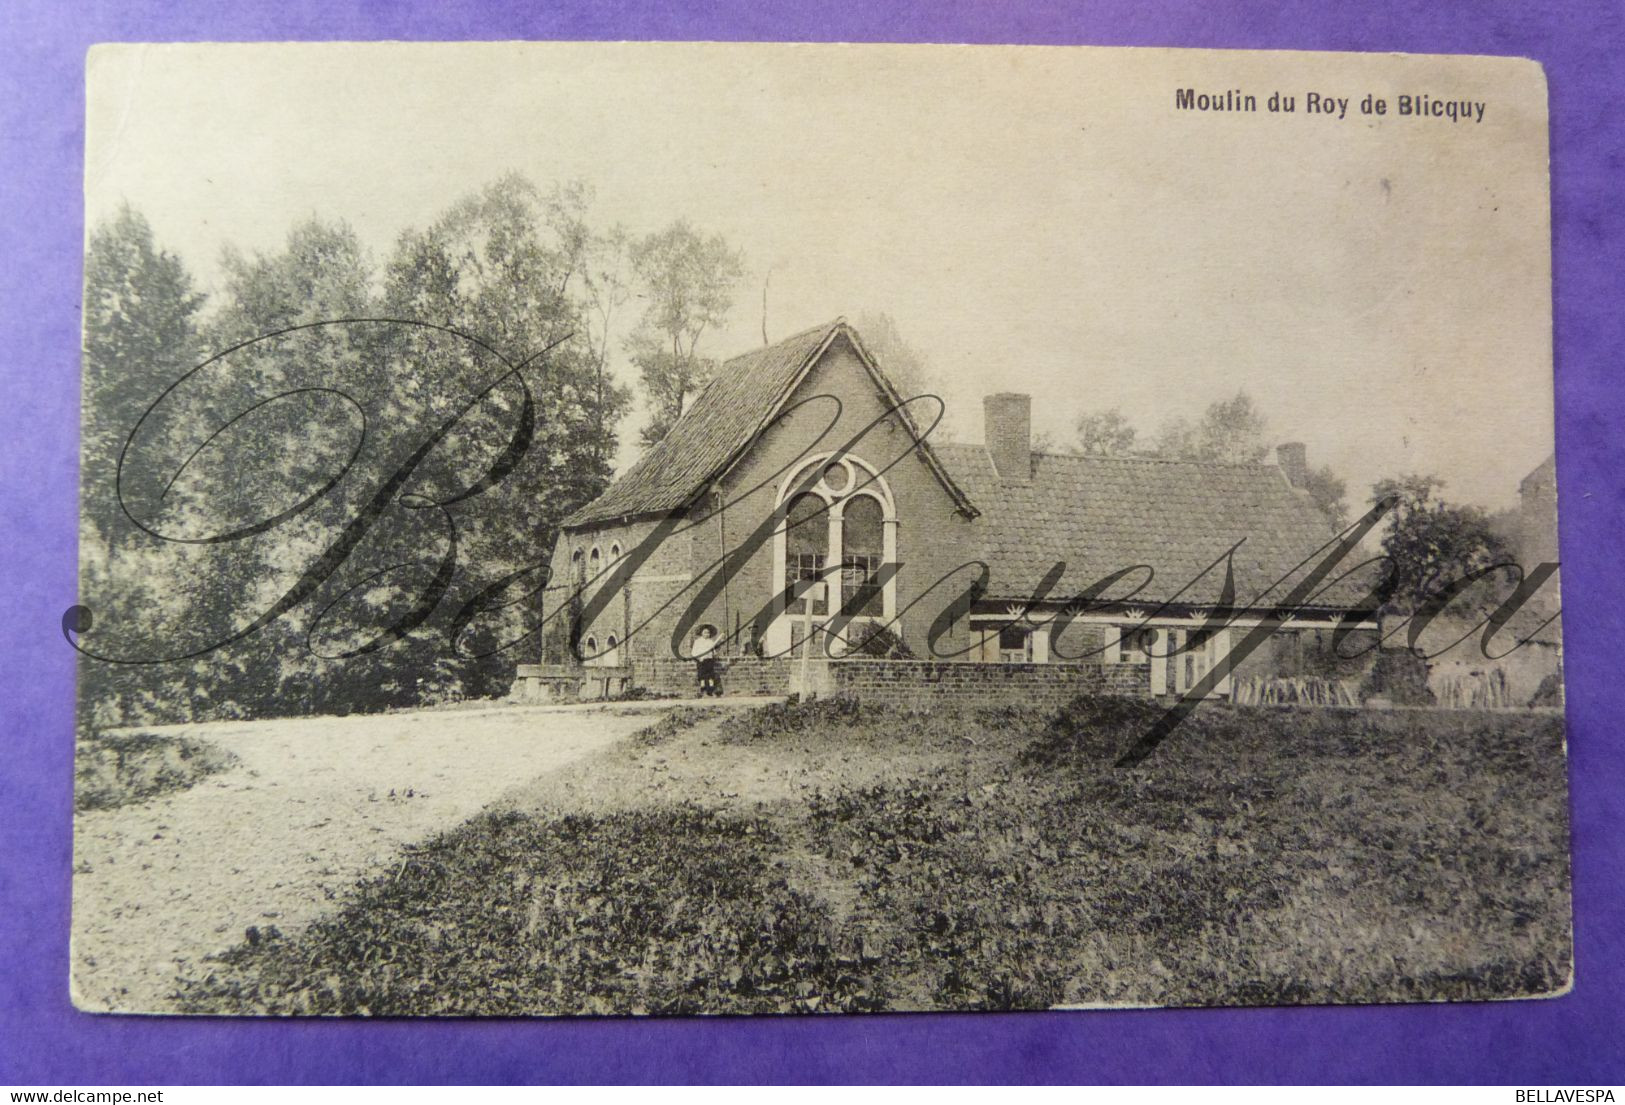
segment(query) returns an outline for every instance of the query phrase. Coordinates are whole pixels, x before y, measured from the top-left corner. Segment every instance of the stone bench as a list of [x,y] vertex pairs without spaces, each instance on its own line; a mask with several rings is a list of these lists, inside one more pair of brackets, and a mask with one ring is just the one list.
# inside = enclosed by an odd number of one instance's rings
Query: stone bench
[[614,698],[625,694],[631,686],[631,671],[624,666],[565,664],[522,664],[517,667],[515,682],[509,698],[522,703],[539,703],[593,701]]

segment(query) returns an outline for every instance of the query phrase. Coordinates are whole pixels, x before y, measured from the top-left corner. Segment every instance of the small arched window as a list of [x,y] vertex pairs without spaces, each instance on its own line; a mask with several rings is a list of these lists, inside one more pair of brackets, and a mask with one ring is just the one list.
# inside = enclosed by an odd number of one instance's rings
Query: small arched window
[[599,573],[601,569],[601,556],[600,549],[595,545],[591,550],[588,567],[591,576],[596,577]]
[[583,577],[584,568],[583,553],[580,548],[575,548],[571,555],[571,567],[573,575],[579,583]]
[[602,661],[606,666],[618,666],[619,662],[618,657],[618,640],[615,634],[611,634],[607,637],[605,654]]
[[609,555],[612,563],[619,560],[622,554],[622,550],[619,543],[612,543]]
[[582,645],[582,663],[589,665],[595,665],[601,663],[601,658],[597,656],[598,648],[595,636],[587,636]]

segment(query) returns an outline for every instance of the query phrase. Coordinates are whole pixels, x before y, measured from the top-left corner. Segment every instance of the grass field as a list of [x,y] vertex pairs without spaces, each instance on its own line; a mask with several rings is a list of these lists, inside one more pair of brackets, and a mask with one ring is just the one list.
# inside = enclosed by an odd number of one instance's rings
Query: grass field
[[239,945],[181,988],[182,1006],[196,1012],[448,1014],[779,1012],[1037,1008],[1069,1004],[1252,1004],[1501,998],[1558,992],[1571,977],[1566,792],[1561,718],[1547,714],[1319,711],[1202,707],[1138,770],[1114,770],[1111,760],[1158,716],[1151,703],[1083,699],[1055,715],[1009,709],[950,715],[884,713],[837,700],[726,716],[687,710],[407,853],[396,867],[356,887],[344,908],[293,937]]

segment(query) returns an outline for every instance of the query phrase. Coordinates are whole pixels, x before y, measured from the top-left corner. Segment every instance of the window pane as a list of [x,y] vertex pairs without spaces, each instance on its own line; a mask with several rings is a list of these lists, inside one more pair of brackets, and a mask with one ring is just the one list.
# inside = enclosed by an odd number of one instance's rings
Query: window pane
[[[828,542],[828,512],[823,500],[809,494],[797,497],[787,510],[785,576],[784,585],[787,590],[797,581],[817,579],[822,575],[826,562]],[[792,613],[806,613],[806,602],[802,599],[789,604],[787,608]],[[814,613],[823,612],[825,604],[817,604]]]
[[802,553],[826,554],[828,543],[828,511],[823,501],[815,495],[801,495],[793,500],[787,512],[786,539],[787,553],[792,557]]
[[848,555],[843,558],[842,585],[842,611],[849,616],[879,616],[884,613],[883,590],[878,577],[883,558],[877,555]]
[[844,553],[859,556],[871,556],[877,559],[883,555],[883,511],[878,501],[871,496],[863,495],[848,500],[844,505],[842,536]]

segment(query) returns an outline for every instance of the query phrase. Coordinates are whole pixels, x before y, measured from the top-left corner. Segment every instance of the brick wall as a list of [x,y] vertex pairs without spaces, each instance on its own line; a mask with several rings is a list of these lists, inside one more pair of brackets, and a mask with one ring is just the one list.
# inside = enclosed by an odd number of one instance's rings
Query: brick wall
[[[1149,695],[1149,671],[1146,665],[1052,664],[986,664],[946,661],[869,660],[849,659],[830,662],[812,673],[815,686],[822,685],[821,693],[853,697],[868,703],[907,709],[923,709],[946,704],[992,705],[1009,703],[1056,708],[1081,694],[1106,694],[1144,697]],[[762,659],[744,657],[721,660],[721,675],[725,694],[788,695],[795,682],[799,661],[790,658]],[[690,697],[697,691],[695,666],[691,661],[665,658],[635,660],[619,669],[580,669],[584,674],[596,676],[625,672],[625,684],[663,696]]]
[[[747,657],[735,658],[722,658],[719,663],[722,686],[725,694],[750,694],[785,695],[789,693],[792,661],[785,658],[766,660]],[[666,657],[653,659],[640,658],[632,662],[632,684],[664,696],[691,696],[698,690],[695,662]]]
[[1149,668],[1141,665],[1064,664],[982,664],[930,661],[841,660],[830,665],[837,692],[870,703],[917,710],[950,701],[977,705],[1020,704],[1054,709],[1083,693],[1149,697]]

